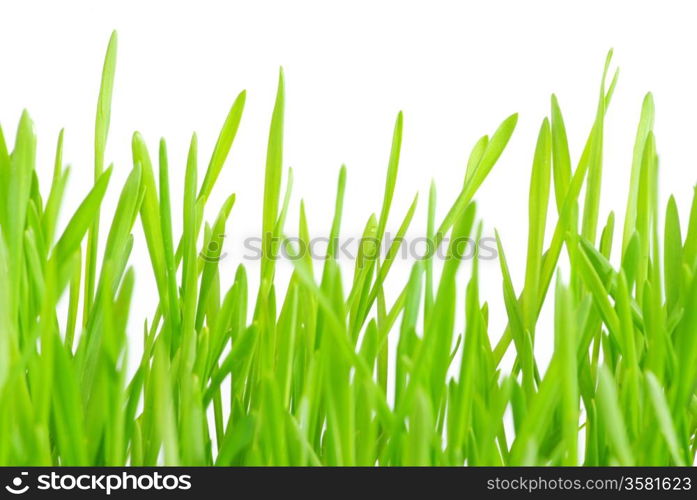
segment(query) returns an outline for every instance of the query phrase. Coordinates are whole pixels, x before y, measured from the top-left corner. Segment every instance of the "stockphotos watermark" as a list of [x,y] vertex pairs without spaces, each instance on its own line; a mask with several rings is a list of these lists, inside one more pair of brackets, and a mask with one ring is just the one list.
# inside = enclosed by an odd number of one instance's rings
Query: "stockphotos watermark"
[[163,474],[159,472],[139,473],[126,472],[101,474],[82,473],[78,474],[58,472],[53,471],[48,474],[39,474],[32,478],[28,472],[22,471],[5,486],[6,491],[14,495],[21,495],[38,491],[55,492],[89,492],[110,495],[114,492],[159,491],[164,492],[177,490],[182,491],[190,490],[192,486],[191,476],[187,474]]
[[[391,255],[392,259],[411,260],[436,259],[444,261],[455,258],[465,260],[477,259],[486,261],[498,259],[497,243],[494,237],[485,236],[477,238],[463,237],[453,239],[448,236],[437,235],[432,238],[424,237],[406,238],[386,233],[383,238],[367,236],[338,238],[317,237],[306,240],[298,237],[281,237],[276,235],[250,236],[237,241],[242,243],[242,259],[248,261],[260,261],[267,255],[273,260],[286,260],[291,262],[305,259],[309,256],[313,260],[325,260],[329,254],[340,260],[359,260],[359,264],[368,263],[375,260],[379,255]],[[207,262],[216,262],[224,260],[229,254],[223,249],[232,243],[226,234],[210,236],[199,256]]]

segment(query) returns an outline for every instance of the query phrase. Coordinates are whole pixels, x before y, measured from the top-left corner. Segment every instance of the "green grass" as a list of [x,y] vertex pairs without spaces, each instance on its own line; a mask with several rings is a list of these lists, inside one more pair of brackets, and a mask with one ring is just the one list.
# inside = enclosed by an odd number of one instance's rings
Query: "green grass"
[[[462,250],[453,240],[482,234],[473,199],[513,135],[518,115],[507,118],[495,132],[478,140],[463,171],[463,188],[441,220],[436,219],[436,188],[431,185],[426,210],[428,238],[448,251],[441,270],[429,257],[414,262],[409,276],[402,276],[403,290],[396,298],[385,293],[384,284],[398,253],[397,245],[379,253],[386,230],[404,236],[419,210],[416,197],[405,215],[390,213],[397,190],[403,118],[397,115],[382,201],[367,222],[352,278],[341,272],[333,246],[318,276],[308,255],[297,258],[287,290],[279,289],[275,274],[278,239],[292,232],[286,220],[292,181],[283,166],[284,78],[281,72],[269,134],[261,226],[264,236],[259,289],[251,290],[244,265],[238,265],[231,288],[221,290],[220,245],[236,196],[231,193],[210,223],[203,214],[242,121],[245,92],[234,101],[201,180],[196,135],[191,138],[183,193],[170,192],[167,145],[160,141],[156,166],[141,135],[133,134],[133,167],[123,186],[110,185],[111,169],[105,162],[116,54],[115,34],[107,49],[95,127],[94,185],[63,228],[58,217],[70,171],[63,165],[61,132],[50,186],[35,170],[36,140],[28,113],[22,115],[11,151],[0,129],[0,464],[7,465],[408,465],[689,465],[695,463],[697,419],[697,196],[689,214],[680,214],[672,197],[663,212],[657,193],[658,164],[650,93],[643,103],[633,156],[625,221],[599,219],[605,119],[618,76],[606,82],[611,55],[607,58],[594,121],[579,159],[571,159],[560,103],[553,95],[548,118],[543,119],[531,165],[528,241],[523,283],[514,284],[506,257],[505,234],[497,236],[507,326],[503,332],[489,329],[489,308],[480,295],[478,261],[461,273]],[[160,304],[142,328],[143,354],[132,377],[126,370],[128,342],[142,332],[128,332],[129,309],[138,278],[152,272]],[[533,352],[543,303],[554,303],[554,348],[550,363],[541,367]],[[129,268],[135,233],[143,231],[152,269]],[[340,236],[347,171],[340,170],[331,236]],[[306,211],[301,202],[297,235],[306,244],[311,237]],[[121,189],[115,209],[100,209],[107,189]],[[501,361],[509,350],[515,362],[505,373]],[[467,318],[462,333],[455,324],[458,310]],[[174,199],[181,199],[182,213],[172,213]],[[690,218],[682,235],[680,217]],[[565,277],[557,269],[568,259]],[[388,338],[397,351],[390,356]]]

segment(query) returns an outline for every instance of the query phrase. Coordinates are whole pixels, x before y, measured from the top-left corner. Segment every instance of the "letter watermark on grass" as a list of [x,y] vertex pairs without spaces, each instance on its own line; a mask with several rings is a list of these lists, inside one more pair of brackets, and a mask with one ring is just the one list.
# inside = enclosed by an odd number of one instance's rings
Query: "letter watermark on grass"
[[[455,258],[465,260],[479,259],[484,261],[495,260],[499,257],[495,237],[483,236],[479,238],[463,237],[452,239],[446,236],[439,238],[416,237],[412,238],[398,237],[386,232],[384,238],[370,237],[341,237],[334,240],[324,236],[317,237],[307,240],[297,237],[282,237],[266,234],[268,245],[264,245],[264,238],[260,236],[249,236],[236,241],[228,241],[227,245],[242,244],[242,261],[258,261],[264,259],[294,261],[308,259],[320,261],[326,259],[330,252],[339,260],[359,261],[361,265],[375,260],[380,255],[384,257],[388,255],[394,260],[420,260],[431,259],[445,261]],[[223,234],[209,237],[199,255],[201,259],[207,262],[219,262],[228,257],[229,252],[223,250],[223,244],[227,237]],[[268,256],[264,255],[265,248],[271,249]]]

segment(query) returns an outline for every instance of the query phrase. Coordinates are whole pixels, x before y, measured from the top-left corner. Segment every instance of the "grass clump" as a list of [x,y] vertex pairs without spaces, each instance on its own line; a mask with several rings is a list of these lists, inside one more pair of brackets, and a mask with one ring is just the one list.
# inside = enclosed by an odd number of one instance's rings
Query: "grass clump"
[[[63,135],[59,136],[53,175],[46,199],[35,166],[36,140],[28,113],[23,114],[11,149],[0,129],[0,464],[6,465],[522,465],[687,465],[695,461],[697,418],[697,196],[683,237],[675,199],[669,200],[661,227],[657,189],[658,168],[651,94],[644,101],[633,155],[627,213],[617,242],[614,215],[601,222],[599,208],[603,163],[603,124],[617,80],[604,74],[595,119],[580,157],[572,163],[560,103],[552,96],[550,115],[541,124],[531,170],[528,243],[524,284],[515,290],[501,237],[497,237],[507,323],[503,333],[489,331],[489,308],[479,295],[477,260],[463,281],[461,248],[450,242],[442,270],[437,273],[430,257],[415,262],[400,294],[393,303],[382,288],[399,249],[378,252],[387,227],[397,182],[402,133],[402,114],[396,121],[383,198],[378,214],[368,218],[352,281],[341,274],[332,245],[317,277],[308,255],[298,259],[286,291],[275,288],[275,253],[285,232],[292,174],[283,182],[284,80],[281,72],[269,135],[262,220],[263,249],[259,290],[250,290],[244,265],[238,267],[231,288],[221,290],[220,247],[208,243],[221,240],[236,197],[230,194],[213,221],[204,223],[204,210],[235,138],[246,102],[244,91],[233,103],[200,183],[196,135],[192,136],[186,168],[182,214],[173,214],[166,142],[160,141],[156,166],[141,135],[133,135],[133,166],[106,227],[100,227],[100,209],[113,169],[104,162],[116,57],[116,36],[112,36],[106,55],[95,128],[94,185],[62,231],[58,231],[58,216],[69,174],[62,157]],[[427,237],[437,245],[481,233],[473,198],[509,142],[518,118],[514,114],[475,144],[464,172],[464,186],[441,222],[435,219],[435,187],[429,191]],[[142,357],[134,375],[126,374],[127,320],[137,275],[153,271],[160,305],[144,327]],[[554,302],[554,351],[549,365],[542,371],[533,351],[539,314],[545,301]],[[135,271],[128,265],[135,231],[143,231],[153,269]],[[346,170],[340,169],[331,241],[340,234]],[[310,242],[305,210],[301,204],[298,241]],[[416,197],[396,232],[405,234],[416,212]],[[500,362],[509,349],[515,356],[513,370],[504,374]],[[459,308],[465,312],[465,332],[456,332],[455,317]],[[570,274],[564,281],[556,270],[568,256]],[[392,368],[387,346],[390,335],[397,347]],[[56,304],[65,296],[68,315],[59,317]],[[546,224],[549,209],[557,214],[551,234]],[[174,219],[183,220],[181,236],[173,234]],[[621,258],[617,267],[609,259],[614,245]],[[215,248],[214,254],[202,258],[200,248]],[[465,302],[457,301],[457,289],[465,290]]]

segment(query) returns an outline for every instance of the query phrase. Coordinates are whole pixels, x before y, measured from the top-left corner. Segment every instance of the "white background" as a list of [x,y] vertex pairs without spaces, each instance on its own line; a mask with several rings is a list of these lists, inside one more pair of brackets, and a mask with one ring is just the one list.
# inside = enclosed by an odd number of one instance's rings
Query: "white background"
[[[228,281],[236,266],[241,238],[260,232],[265,146],[279,65],[285,68],[287,97],[284,164],[295,169],[295,188],[286,231],[295,235],[299,198],[305,198],[312,235],[326,235],[330,226],[337,172],[343,162],[349,167],[343,234],[359,235],[370,213],[379,211],[394,119],[398,110],[404,110],[404,136],[401,165],[389,228],[394,233],[415,192],[422,193],[412,235],[423,233],[428,186],[432,177],[437,182],[440,220],[459,190],[469,149],[483,133],[491,133],[503,118],[516,111],[520,113],[519,125],[506,151],[476,196],[487,236],[500,230],[517,289],[522,288],[527,224],[527,194],[532,154],[540,121],[548,113],[550,93],[557,92],[564,114],[575,162],[593,120],[602,65],[608,48],[614,47],[620,78],[607,119],[601,224],[611,209],[623,218],[634,135],[644,92],[653,90],[657,108],[656,129],[661,165],[661,207],[674,192],[684,224],[697,175],[695,150],[697,95],[695,10],[692,2],[594,1],[531,1],[425,2],[393,1],[196,2],[124,1],[2,2],[0,9],[0,120],[10,142],[22,109],[28,108],[36,123],[42,188],[47,191],[58,130],[66,127],[65,161],[74,166],[66,213],[75,208],[92,183],[94,115],[103,56],[111,29],[119,32],[118,58],[107,161],[116,163],[107,205],[112,206],[131,165],[129,140],[134,129],[143,132],[154,155],[160,135],[169,140],[172,188],[181,193],[186,151],[192,131],[199,133],[201,179],[219,129],[236,94],[247,88],[247,103],[239,133],[210,204],[209,221],[230,191],[238,194],[229,225],[230,256],[221,264]],[[133,261],[139,281],[132,313],[133,334],[139,336],[143,318],[153,314],[156,294],[138,224]],[[484,264],[482,297],[492,305],[491,335],[497,339],[505,323],[497,261]],[[537,352],[545,358],[552,347],[548,319],[539,326]],[[393,288],[407,279],[407,264],[394,268]],[[286,277],[290,268],[287,264],[278,271]]]

